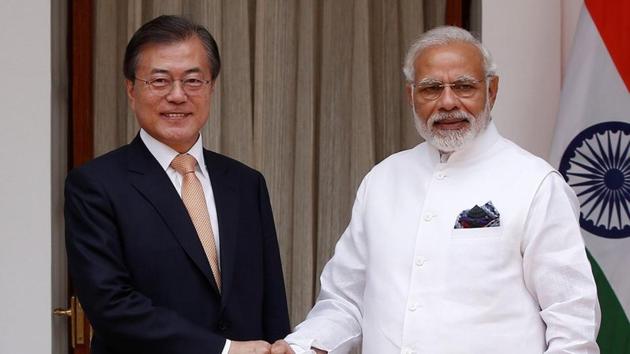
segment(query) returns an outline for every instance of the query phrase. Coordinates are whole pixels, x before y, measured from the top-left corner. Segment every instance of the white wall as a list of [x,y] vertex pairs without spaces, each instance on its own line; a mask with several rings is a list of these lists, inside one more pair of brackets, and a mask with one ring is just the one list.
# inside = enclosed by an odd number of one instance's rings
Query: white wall
[[1,110],[0,149],[0,282],[0,353],[31,354],[50,353],[51,349],[51,187],[51,91],[50,0],[1,0],[0,5],[0,103]]
[[560,1],[538,0],[521,1],[485,0],[482,3],[482,39],[493,55],[498,66],[500,79],[498,98],[492,113],[497,126],[502,134],[536,155],[547,159],[550,149],[558,110],[563,71],[571,45],[582,0],[564,0]]

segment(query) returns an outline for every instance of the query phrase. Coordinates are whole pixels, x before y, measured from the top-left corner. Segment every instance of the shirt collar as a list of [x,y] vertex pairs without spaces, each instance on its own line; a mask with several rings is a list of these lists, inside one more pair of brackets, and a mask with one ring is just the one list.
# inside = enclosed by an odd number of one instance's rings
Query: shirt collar
[[[153,137],[143,129],[140,129],[140,137],[147,148],[156,159],[160,165],[165,171],[169,168],[172,161],[179,153],[167,145],[159,141]],[[201,133],[199,137],[194,145],[186,152],[195,158],[198,162],[197,166],[202,174],[207,178],[207,171],[203,154],[203,146]]]
[[[456,163],[476,160],[477,158],[481,157],[490,150],[491,147],[497,142],[500,137],[500,135],[493,121],[490,121],[484,131],[480,132],[478,136],[459,150],[453,152],[449,158],[445,165]],[[440,158],[439,151],[433,146],[427,143],[429,152],[430,158],[434,165],[440,164]]]

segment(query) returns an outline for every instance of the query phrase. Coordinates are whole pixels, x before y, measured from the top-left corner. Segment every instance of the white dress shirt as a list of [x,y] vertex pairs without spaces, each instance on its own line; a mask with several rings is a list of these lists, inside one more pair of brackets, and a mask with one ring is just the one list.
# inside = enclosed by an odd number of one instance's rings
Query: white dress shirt
[[[210,218],[216,246],[219,265],[220,267],[220,245],[218,223],[216,207],[210,179],[203,155],[203,147],[201,134],[197,142],[186,152],[195,158],[197,162],[195,174],[201,183],[206,201]],[[163,143],[154,138],[143,129],[140,129],[140,137],[145,145],[167,174],[181,198],[182,183],[183,177],[174,169],[170,165],[174,158],[180,153]]]
[[[321,274],[321,291],[315,305],[306,318],[287,339],[297,353],[308,352],[311,346],[333,353],[346,353],[360,342],[365,354],[407,353],[452,354],[482,353],[487,354],[600,353],[595,342],[599,325],[599,311],[594,280],[587,260],[578,222],[579,204],[572,190],[552,167],[500,136],[493,123],[465,148],[452,154],[446,162],[440,162],[439,152],[427,143],[391,156],[373,168],[366,176],[359,187],[350,223],[337,244],[334,255]],[[500,227],[454,229],[459,212],[491,202],[500,214]]]
[[[206,201],[211,222],[212,229],[216,246],[217,258],[218,264],[220,269],[220,244],[218,222],[216,207],[210,177],[204,161],[202,138],[200,134],[198,139],[194,145],[186,152],[195,158],[197,162],[195,174],[201,183]],[[140,137],[147,148],[167,174],[181,198],[182,183],[183,177],[174,169],[170,165],[173,160],[180,153],[170,147],[154,138],[143,129],[140,129]],[[227,339],[225,346],[221,354],[228,354],[231,342]]]

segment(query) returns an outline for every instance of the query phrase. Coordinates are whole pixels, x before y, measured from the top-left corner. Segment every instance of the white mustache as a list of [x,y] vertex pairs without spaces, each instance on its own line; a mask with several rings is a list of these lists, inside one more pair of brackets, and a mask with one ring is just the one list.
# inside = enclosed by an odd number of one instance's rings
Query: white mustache
[[456,111],[452,112],[437,112],[430,116],[428,123],[431,127],[434,123],[439,122],[453,120],[464,120],[470,123],[474,119],[471,115],[461,111]]

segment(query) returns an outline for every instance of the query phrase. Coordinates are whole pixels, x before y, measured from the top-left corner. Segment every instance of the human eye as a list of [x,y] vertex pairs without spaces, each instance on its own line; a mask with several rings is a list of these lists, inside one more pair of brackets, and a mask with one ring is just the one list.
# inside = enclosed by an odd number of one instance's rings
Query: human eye
[[197,78],[187,78],[183,80],[183,84],[188,87],[191,88],[197,88],[201,87],[204,83],[205,81],[202,80]]
[[476,90],[476,86],[473,82],[465,81],[463,82],[454,82],[452,88],[456,91],[462,93],[471,93],[475,91]]
[[172,81],[170,79],[162,77],[157,77],[159,78],[154,78],[149,81],[149,84],[154,87],[157,88],[162,88],[166,87],[170,85]]
[[435,83],[437,84],[431,84],[420,86],[420,91],[425,94],[438,94],[443,90],[443,86],[440,84]]

